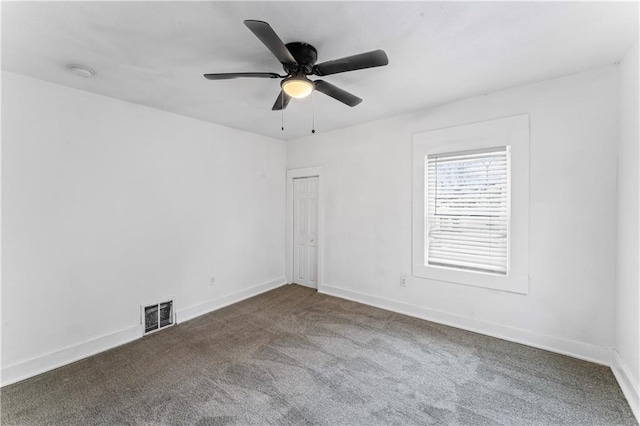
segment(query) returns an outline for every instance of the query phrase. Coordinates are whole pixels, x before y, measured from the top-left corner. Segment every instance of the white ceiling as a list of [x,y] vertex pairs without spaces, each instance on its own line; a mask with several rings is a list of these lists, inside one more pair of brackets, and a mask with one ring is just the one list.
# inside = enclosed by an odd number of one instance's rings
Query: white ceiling
[[[323,77],[330,82],[364,99],[360,105],[352,109],[317,92],[314,97],[316,132],[345,127],[504,88],[612,64],[619,60],[638,37],[638,3],[588,2],[565,3],[485,2],[62,2],[2,2],[2,68],[9,71],[199,119],[282,139],[290,139],[310,134],[312,119],[312,99],[293,100],[284,114],[285,131],[280,131],[281,113],[270,111],[279,91],[279,80],[259,79],[208,81],[201,76],[205,73],[247,71],[283,72],[279,62],[243,24],[243,19],[267,20],[284,42],[304,41],[317,47],[320,62],[380,48],[388,52],[389,66]],[[70,74],[65,67],[72,62],[89,66],[97,73],[89,80]]]

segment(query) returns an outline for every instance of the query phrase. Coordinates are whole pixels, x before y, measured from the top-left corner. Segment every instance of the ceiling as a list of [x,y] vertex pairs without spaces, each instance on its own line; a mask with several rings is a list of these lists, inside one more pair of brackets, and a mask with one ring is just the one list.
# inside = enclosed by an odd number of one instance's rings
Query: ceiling
[[[281,139],[290,139],[310,135],[314,111],[316,132],[324,132],[533,81],[537,81],[612,64],[621,59],[638,37],[638,2],[625,2],[244,2],[2,2],[2,69],[194,118]],[[363,103],[352,109],[320,93],[302,100],[292,100],[284,114],[270,110],[279,92],[279,80],[264,79],[204,80],[203,73],[264,71],[283,74],[281,66],[261,42],[242,24],[245,19],[267,20],[284,42],[304,41],[317,47],[319,62],[377,49],[385,49],[390,60],[389,66],[322,77],[328,81],[364,99]],[[66,66],[72,63],[86,65],[97,71],[92,79],[83,79],[68,72]],[[285,130],[280,130],[283,117]]]

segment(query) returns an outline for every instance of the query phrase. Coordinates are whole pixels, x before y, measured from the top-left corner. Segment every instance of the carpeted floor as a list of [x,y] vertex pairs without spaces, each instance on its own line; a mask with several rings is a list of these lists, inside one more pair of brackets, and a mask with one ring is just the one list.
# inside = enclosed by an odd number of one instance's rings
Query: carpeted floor
[[459,424],[551,425],[562,424],[584,425],[637,424],[609,368],[509,342],[424,321],[324,295],[291,284],[123,346],[2,389],[1,394],[1,421],[3,425],[186,424],[200,425],[241,424],[407,425],[412,424],[454,425]]

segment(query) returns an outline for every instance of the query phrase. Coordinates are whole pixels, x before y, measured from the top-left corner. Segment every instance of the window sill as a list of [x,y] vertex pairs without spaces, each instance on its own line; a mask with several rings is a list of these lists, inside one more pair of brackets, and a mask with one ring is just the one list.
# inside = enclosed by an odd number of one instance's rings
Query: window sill
[[413,275],[421,278],[470,286],[522,294],[528,294],[528,276],[503,275],[488,273],[466,271],[443,267],[426,266],[418,264],[413,264]]

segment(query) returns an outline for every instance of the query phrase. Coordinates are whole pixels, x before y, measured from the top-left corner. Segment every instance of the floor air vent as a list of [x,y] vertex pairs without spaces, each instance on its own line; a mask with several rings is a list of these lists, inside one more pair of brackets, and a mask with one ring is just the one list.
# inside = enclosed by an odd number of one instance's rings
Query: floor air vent
[[173,304],[173,300],[168,301],[141,307],[144,327],[144,335],[149,334],[169,326],[175,324]]

